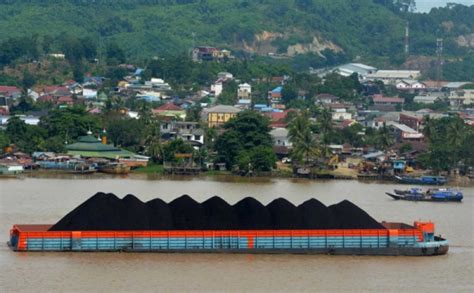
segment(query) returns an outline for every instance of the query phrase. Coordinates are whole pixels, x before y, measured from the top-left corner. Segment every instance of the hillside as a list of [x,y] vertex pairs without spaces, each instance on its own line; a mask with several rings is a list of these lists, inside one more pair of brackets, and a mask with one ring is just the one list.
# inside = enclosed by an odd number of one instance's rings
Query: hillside
[[53,40],[59,36],[91,37],[98,45],[116,42],[131,56],[147,56],[188,51],[193,44],[225,47],[241,53],[255,53],[259,54],[278,53],[292,56],[303,53],[319,56],[330,54],[335,60],[360,56],[361,60],[397,64],[402,63],[405,23],[409,19],[411,30],[411,53],[415,55],[435,55],[436,37],[445,37],[445,52],[446,56],[463,57],[474,49],[474,7],[459,6],[432,10],[430,14],[417,14],[403,13],[388,0],[360,0],[356,1],[336,0],[256,0],[252,1],[240,0],[80,0],[1,0],[0,5],[0,42],[14,37],[49,36]]

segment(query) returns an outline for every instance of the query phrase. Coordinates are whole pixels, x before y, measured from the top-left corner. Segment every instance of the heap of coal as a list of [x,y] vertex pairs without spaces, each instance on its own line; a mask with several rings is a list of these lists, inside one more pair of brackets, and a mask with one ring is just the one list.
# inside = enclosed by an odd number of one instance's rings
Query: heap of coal
[[364,211],[352,203],[346,200],[334,205],[327,207],[316,199],[311,199],[296,207],[288,201],[282,198],[276,199],[266,206],[255,199],[248,197],[243,199],[232,206],[220,197],[215,196],[201,203],[197,202],[186,194],[168,203],[158,199],[154,199],[145,203],[132,195],[127,195],[122,200],[113,194],[97,193],[69,213],[53,226],[49,231],[109,230],[216,230],[309,229],[384,229],[384,227]]

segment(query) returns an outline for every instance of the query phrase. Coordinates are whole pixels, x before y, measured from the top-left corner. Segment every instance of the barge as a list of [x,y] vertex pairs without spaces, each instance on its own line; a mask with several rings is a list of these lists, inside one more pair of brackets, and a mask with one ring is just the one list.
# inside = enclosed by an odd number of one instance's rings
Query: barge
[[51,225],[14,225],[10,232],[10,238],[8,245],[15,251],[54,251],[77,252],[121,251],[128,252],[176,252],[185,253],[190,252],[213,253],[217,252],[232,253],[291,253],[314,254],[347,255],[388,255],[419,256],[440,255],[447,254],[449,247],[448,241],[434,235],[434,224],[430,222],[415,222],[413,226],[405,224],[381,222],[385,229],[342,229],[320,230],[184,230],[148,231],[49,231]]

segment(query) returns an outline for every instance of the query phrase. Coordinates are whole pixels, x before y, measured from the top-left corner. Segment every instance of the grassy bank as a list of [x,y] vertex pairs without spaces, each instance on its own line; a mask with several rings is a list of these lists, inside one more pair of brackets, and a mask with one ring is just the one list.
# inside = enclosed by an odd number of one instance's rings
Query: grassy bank
[[132,171],[133,173],[148,174],[162,174],[164,173],[164,169],[163,165],[159,164],[155,164],[151,163],[146,167],[142,167],[135,169]]

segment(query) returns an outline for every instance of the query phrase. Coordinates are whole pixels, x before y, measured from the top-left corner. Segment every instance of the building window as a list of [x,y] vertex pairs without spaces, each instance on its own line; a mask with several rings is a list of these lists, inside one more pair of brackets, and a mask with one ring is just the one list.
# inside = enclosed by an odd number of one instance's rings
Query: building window
[[196,141],[200,141],[201,137],[200,135],[195,135],[195,139]]

